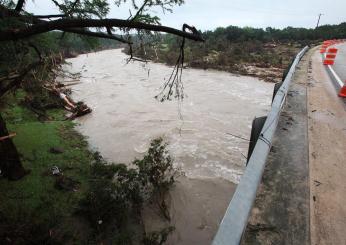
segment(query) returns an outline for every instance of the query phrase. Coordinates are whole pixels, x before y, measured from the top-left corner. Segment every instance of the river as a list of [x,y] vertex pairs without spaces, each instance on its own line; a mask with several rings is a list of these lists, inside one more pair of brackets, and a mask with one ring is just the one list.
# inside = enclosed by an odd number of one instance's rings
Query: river
[[[169,150],[175,161],[175,165],[185,173],[186,177],[181,179],[171,193],[171,210],[176,231],[170,240],[170,244],[209,244],[224,213],[236,185],[239,181],[245,167],[248,142],[232,135],[249,138],[252,119],[256,116],[266,115],[270,107],[273,85],[251,77],[239,76],[224,72],[207,70],[185,69],[183,73],[184,92],[186,96],[181,104],[176,101],[159,102],[153,98],[161,91],[161,87],[172,71],[172,68],[162,64],[133,62],[126,64],[127,56],[117,49],[85,54],[68,60],[72,64],[67,68],[72,72],[81,72],[80,83],[72,87],[74,99],[83,101],[93,109],[92,113],[77,120],[80,125],[76,128],[88,138],[89,144],[110,162],[130,164],[135,158],[140,158],[147,150],[151,139],[161,136],[169,143]],[[149,210],[146,216],[148,231],[157,228]]]

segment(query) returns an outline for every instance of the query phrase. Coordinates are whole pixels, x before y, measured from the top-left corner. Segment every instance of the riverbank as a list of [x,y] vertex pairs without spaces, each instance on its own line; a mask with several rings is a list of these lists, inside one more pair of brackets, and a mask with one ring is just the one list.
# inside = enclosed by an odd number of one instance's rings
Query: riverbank
[[[160,220],[165,220],[156,205],[156,194],[161,185],[143,184],[149,178],[148,173],[154,173],[159,170],[161,178],[168,178],[169,171],[157,165],[162,164],[168,164],[171,158],[164,151],[160,153],[160,148],[151,146],[143,159],[134,161],[131,170],[120,164],[107,164],[97,152],[90,151],[88,145],[83,136],[75,131],[75,123],[66,119],[64,109],[53,109],[45,111],[48,118],[44,121],[22,103],[26,96],[22,90],[13,95],[7,95],[5,104],[1,105],[1,111],[10,132],[15,132],[14,142],[21,156],[22,164],[30,173],[22,179],[13,182],[0,177],[0,244],[75,244],[98,243],[109,244],[158,244],[165,241],[175,227],[179,224],[179,230],[185,227],[178,222],[164,223],[156,229],[147,229],[143,224],[142,218],[149,212],[155,213]],[[167,185],[164,180],[158,179],[167,189],[172,185]],[[185,179],[182,175],[173,190]],[[228,195],[222,204],[227,206],[228,200]],[[154,154],[157,159],[153,162],[150,154]],[[209,200],[211,206],[213,200]]]
[[[234,74],[254,77],[266,82],[276,83],[282,81],[283,76],[290,64],[295,54],[304,46],[298,42],[267,42],[253,41],[239,42],[223,43],[220,47],[212,43],[206,44],[200,44],[192,42],[187,42],[184,52],[184,67],[189,68],[193,68],[207,70],[213,70],[229,72]],[[134,55],[143,60],[171,65],[175,65],[177,59],[179,54],[179,48],[170,42],[162,42],[148,47],[142,48],[140,43],[138,48],[134,49]],[[125,47],[124,52],[129,55],[130,50]]]
[[[143,176],[133,170],[129,170],[121,164],[107,164],[97,152],[91,151],[84,137],[74,129],[76,124],[66,118],[64,109],[50,109],[45,111],[46,120],[39,116],[27,107],[24,101],[27,94],[21,90],[4,98],[5,103],[1,104],[0,109],[9,131],[15,133],[13,140],[18,151],[24,168],[28,171],[27,175],[18,181],[10,181],[0,175],[0,244],[7,244],[131,244],[141,244],[145,239],[149,239],[151,234],[144,231],[140,214],[141,204],[137,201],[140,195],[130,191],[127,182],[136,187],[137,180],[132,180],[134,175],[139,178]],[[162,238],[161,231],[153,231],[157,236],[151,239],[154,243]],[[120,176],[125,183],[116,183],[115,175]],[[130,196],[124,195],[130,192]]]
[[[0,240],[2,244],[23,244],[27,242],[44,242],[51,241],[60,242],[68,240],[83,240],[88,232],[78,228],[83,226],[73,222],[75,208],[86,192],[88,184],[90,165],[94,159],[92,154],[88,149],[88,145],[82,136],[73,129],[74,123],[65,119],[63,110],[57,109],[47,111],[50,121],[39,121],[36,114],[21,105],[21,101],[25,98],[24,92],[18,92],[14,95],[9,95],[4,99],[5,103],[1,107],[2,115],[7,123],[8,131],[17,133],[13,140],[21,156],[23,167],[31,172],[19,181],[10,181],[0,177]],[[59,182],[57,177],[52,174],[52,169],[55,165],[66,177],[75,183],[73,190],[69,189],[70,185],[65,185],[66,181]]]

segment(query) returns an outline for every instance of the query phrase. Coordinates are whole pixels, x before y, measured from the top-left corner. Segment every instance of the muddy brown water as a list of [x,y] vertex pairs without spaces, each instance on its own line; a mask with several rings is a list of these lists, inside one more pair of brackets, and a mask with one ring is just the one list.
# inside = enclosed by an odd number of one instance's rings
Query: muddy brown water
[[[170,75],[172,67],[154,63],[143,64],[138,62],[126,64],[126,56],[118,49],[80,55],[81,56],[67,60],[72,64],[66,68],[73,72],[81,72],[81,83],[73,86],[73,99],[82,100],[93,109],[93,113],[78,119],[78,130],[87,137],[90,145],[110,162],[130,164],[134,158],[140,158],[147,150],[151,139],[161,136],[169,143],[169,150],[175,161],[175,165],[185,172],[186,177],[181,178],[171,193],[171,207],[172,223],[176,226],[176,230],[168,244],[209,244],[224,213],[236,185],[239,181],[245,167],[248,142],[228,134],[229,133],[249,139],[252,119],[256,116],[266,115],[270,107],[273,85],[251,77],[237,76],[226,72],[192,69],[185,69],[183,75],[185,98],[181,105],[174,101],[160,103],[153,97],[160,92],[162,84]],[[159,228],[158,218],[148,212],[144,213],[146,230],[154,230]]]

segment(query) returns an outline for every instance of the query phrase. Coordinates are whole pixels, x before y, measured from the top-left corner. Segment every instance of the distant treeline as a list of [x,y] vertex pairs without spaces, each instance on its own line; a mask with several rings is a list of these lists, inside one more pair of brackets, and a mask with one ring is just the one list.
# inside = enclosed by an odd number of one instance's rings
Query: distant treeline
[[207,31],[203,33],[204,37],[209,41],[219,40],[236,41],[236,42],[243,41],[256,40],[265,42],[276,41],[288,41],[292,40],[297,41],[327,39],[331,39],[346,38],[346,22],[337,25],[324,25],[319,27],[315,29],[299,28],[289,27],[282,29],[277,29],[269,27],[265,29],[259,28],[246,27],[242,28],[234,26],[225,27],[227,28],[220,27],[213,31]]
[[[268,68],[285,69],[291,61],[292,57],[304,46],[318,44],[321,40],[332,39],[346,38],[346,22],[338,25],[326,25],[313,29],[287,27],[283,29],[277,29],[269,27],[265,29],[248,27],[243,28],[234,26],[216,28],[214,31],[206,31],[202,33],[205,43],[191,41],[187,40],[185,46],[185,61],[186,66],[206,69],[209,68],[234,72],[242,74],[249,74],[246,67],[251,66],[255,66],[261,68]],[[155,61],[174,65],[178,56],[181,43],[181,39],[171,35],[161,35],[145,41],[150,45],[142,45],[139,41],[134,49],[137,56]]]
[[0,73],[2,75],[14,70],[20,70],[24,67],[38,60],[39,56],[43,57],[52,56],[58,56],[62,55],[62,58],[66,58],[73,57],[79,54],[89,52],[96,51],[101,49],[118,48],[119,42],[112,40],[89,37],[69,33],[65,33],[58,31],[54,31],[52,32],[46,33],[16,42],[3,42],[0,46]]

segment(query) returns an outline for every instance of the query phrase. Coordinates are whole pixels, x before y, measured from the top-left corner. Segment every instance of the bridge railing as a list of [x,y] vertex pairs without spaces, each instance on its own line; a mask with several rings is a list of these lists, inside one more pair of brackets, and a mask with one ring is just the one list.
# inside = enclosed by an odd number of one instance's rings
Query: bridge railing
[[270,151],[273,137],[276,130],[282,108],[286,98],[288,91],[290,85],[297,66],[303,56],[308,49],[307,46],[298,53],[287,74],[282,84],[276,94],[272,103],[271,111],[269,113],[262,129],[256,144],[240,182],[236,189],[231,201],[222,220],[216,235],[213,241],[212,245],[236,245],[240,244],[244,232],[246,228],[251,210],[256,197],[256,193],[261,181],[263,172],[265,167],[266,160]]

